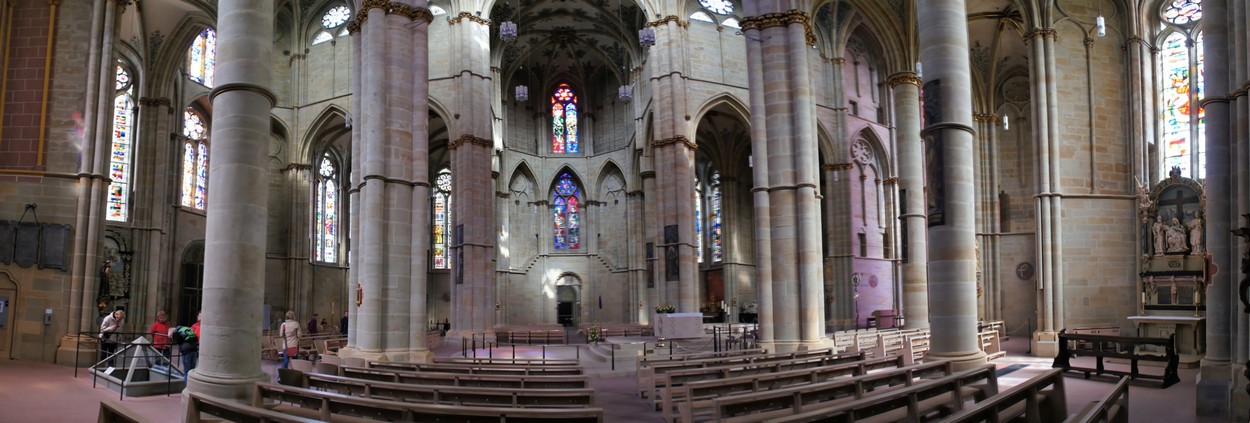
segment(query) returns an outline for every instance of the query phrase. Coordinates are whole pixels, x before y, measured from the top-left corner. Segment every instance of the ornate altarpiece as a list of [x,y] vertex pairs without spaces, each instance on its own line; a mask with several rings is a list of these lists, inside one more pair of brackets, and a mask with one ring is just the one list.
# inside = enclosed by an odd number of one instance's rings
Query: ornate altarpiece
[[1177,334],[1178,352],[1182,353],[1182,364],[1197,362],[1202,357],[1204,348],[1205,305],[1209,260],[1204,241],[1204,219],[1205,191],[1201,182],[1180,176],[1180,170],[1174,167],[1169,173],[1169,177],[1148,190],[1143,186],[1139,187],[1138,209],[1143,229],[1141,242],[1142,248],[1139,284],[1139,314],[1128,318],[1137,326],[1138,336],[1165,337],[1173,333]]

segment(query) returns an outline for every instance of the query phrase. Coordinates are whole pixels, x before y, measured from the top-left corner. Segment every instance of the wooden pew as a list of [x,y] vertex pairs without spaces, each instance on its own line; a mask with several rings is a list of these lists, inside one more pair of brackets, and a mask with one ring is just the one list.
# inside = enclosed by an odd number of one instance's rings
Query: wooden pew
[[535,325],[499,325],[493,328],[497,342],[508,342],[516,344],[522,343],[529,344],[537,343],[544,344],[558,343],[561,344],[567,343],[565,337],[564,327],[556,324],[539,324]]
[[1066,421],[1072,423],[1129,423],[1129,379],[1122,376],[1120,380],[1108,394],[1089,404]]
[[461,357],[434,357],[434,363],[464,363],[486,365],[524,366],[528,367],[567,366],[578,366],[579,362],[575,359],[536,359],[514,358],[483,358]]
[[[982,400],[997,393],[996,366],[991,363],[977,368],[936,379],[920,380],[906,387],[865,394],[853,400],[823,399],[806,402],[796,394],[792,407],[774,411],[763,421],[774,422],[810,422],[901,421],[916,422],[932,420],[928,417],[934,413],[945,415],[960,411],[968,399]],[[727,423],[751,421],[759,421],[761,416],[748,414],[720,420]]]
[[105,400],[100,403],[98,418],[98,423],[149,423],[150,421],[124,406],[121,403],[110,400]]
[[1059,422],[1067,418],[1067,411],[1063,371],[1059,369],[1052,369],[976,404],[971,407],[942,420],[945,423],[973,423],[984,422],[995,423],[1022,420],[1033,422]]
[[328,375],[308,375],[308,388],[317,390],[376,399],[413,403],[422,403],[502,407],[545,408],[579,408],[593,406],[594,393],[593,389],[577,389],[557,390],[553,389],[531,390],[473,387],[435,386],[375,381]]
[[183,423],[220,422],[216,419],[203,419],[201,415],[205,414],[237,423],[317,423],[322,421],[320,420],[282,413],[259,407],[242,404],[229,400],[217,398],[194,392],[187,392],[187,408]]
[[[643,368],[638,369],[639,390],[640,396],[645,398],[655,392],[663,383],[662,374],[672,371],[712,367],[724,367],[747,364],[787,361],[804,358],[835,355],[831,349],[822,349],[796,352],[739,356],[691,360],[677,362],[659,363]],[[862,358],[862,353],[854,355]]]
[[842,364],[753,375],[746,375],[714,380],[697,381],[674,387],[662,395],[665,401],[663,408],[665,418],[670,422],[674,421],[674,410],[682,423],[694,422],[694,416],[705,414],[714,404],[716,398],[798,385],[819,383],[845,377],[862,376],[873,370],[877,370],[903,367],[903,357],[889,357]]
[[924,358],[928,354],[930,335],[926,329],[916,331],[898,331],[882,332],[877,335],[876,346],[868,350],[868,357],[904,356],[906,365],[914,364]]
[[986,353],[987,357],[987,361],[1003,357],[1006,355],[1006,351],[1002,350],[1000,332],[993,330],[988,331],[979,332],[978,336],[982,351]]
[[583,375],[583,369],[579,366],[547,366],[537,367],[490,365],[452,363],[416,363],[394,362],[369,362],[367,367],[377,369],[428,372],[495,375]]
[[[1176,352],[1175,343],[1175,333],[1166,338],[1148,338],[1095,335],[1068,334],[1062,329],[1059,334],[1059,352],[1051,367],[1083,372],[1088,380],[1091,374],[1109,374],[1127,376],[1131,378],[1158,379],[1162,381],[1162,388],[1166,388],[1180,381],[1178,373],[1179,357]],[[1087,342],[1093,348],[1080,350],[1079,355],[1092,356],[1096,359],[1096,368],[1073,367],[1070,361],[1073,355],[1072,342],[1080,343]],[[1138,361],[1158,361],[1167,363],[1162,375],[1141,374],[1139,368]],[[1130,371],[1111,370],[1105,368],[1103,359],[1108,357],[1130,360]],[[1164,355],[1138,352],[1140,346],[1164,346]]]
[[266,407],[276,411],[319,419],[326,422],[353,421],[362,419],[404,422],[431,422],[438,421],[483,422],[601,422],[603,410],[599,408],[553,409],[547,408],[514,408],[459,406],[408,403],[378,400],[299,388],[262,383],[257,383],[253,403],[254,407]]
[[853,355],[819,356],[802,358],[791,360],[751,363],[728,366],[720,366],[677,370],[657,375],[655,381],[658,388],[653,398],[657,405],[667,403],[676,388],[692,382],[730,378],[740,376],[773,373],[794,370],[807,370],[823,367],[863,362],[864,358],[861,352]]
[[352,367],[340,367],[340,375],[361,379],[425,385],[466,386],[524,389],[579,389],[588,387],[586,375],[564,376],[555,376],[539,375],[535,376],[503,375],[479,375],[431,372],[418,372]]
[[995,321],[978,321],[978,332],[997,331],[1001,339],[1005,340],[1010,338],[1009,337],[1006,331],[1006,325],[1004,321],[999,320]]

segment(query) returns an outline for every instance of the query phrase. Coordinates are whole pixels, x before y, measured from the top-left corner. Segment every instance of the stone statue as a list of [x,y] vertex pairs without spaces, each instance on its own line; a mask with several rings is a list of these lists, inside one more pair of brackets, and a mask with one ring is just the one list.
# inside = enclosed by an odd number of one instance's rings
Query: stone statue
[[1165,235],[1165,227],[1161,216],[1157,216],[1155,221],[1152,226],[1152,239],[1154,247],[1154,255],[1163,255],[1166,251],[1164,247]]
[[1187,248],[1186,243],[1186,235],[1185,230],[1177,218],[1172,218],[1171,223],[1164,228],[1166,241],[1166,251],[1170,253],[1185,252]]
[[1191,250],[1191,254],[1198,254],[1204,252],[1203,239],[1204,233],[1202,213],[1197,211],[1194,216],[1186,225],[1189,229],[1189,238],[1192,249]]

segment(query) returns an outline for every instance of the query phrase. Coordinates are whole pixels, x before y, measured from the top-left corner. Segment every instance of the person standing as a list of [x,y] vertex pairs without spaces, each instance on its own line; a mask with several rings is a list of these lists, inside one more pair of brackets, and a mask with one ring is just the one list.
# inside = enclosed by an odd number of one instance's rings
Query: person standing
[[171,358],[172,351],[170,347],[170,340],[168,335],[171,328],[166,312],[162,310],[156,313],[156,320],[151,326],[149,331],[152,337],[153,348],[160,352],[167,360]]
[[298,353],[298,340],[300,335],[301,327],[299,323],[295,320],[295,315],[294,311],[287,311],[285,314],[285,320],[280,327],[280,335],[283,341],[283,360],[281,368],[289,368],[291,358]]
[[318,314],[314,312],[307,326],[308,335],[318,335]]
[[125,313],[123,310],[116,310],[104,318],[101,324],[101,328],[99,336],[100,340],[101,361],[114,354],[116,350],[117,342],[114,335],[119,331],[124,323]]
[[198,363],[198,354],[199,342],[198,335],[191,327],[183,326],[177,326],[169,331],[169,336],[173,343],[177,344],[182,358],[183,372],[184,381],[187,380],[190,371],[194,369]]
[[344,311],[342,316],[340,320],[340,335],[347,335],[348,333],[349,315],[349,311]]
[[201,336],[200,335],[201,320],[202,316],[202,311],[201,313],[197,313],[197,318],[196,323],[194,323],[191,327],[197,337]]

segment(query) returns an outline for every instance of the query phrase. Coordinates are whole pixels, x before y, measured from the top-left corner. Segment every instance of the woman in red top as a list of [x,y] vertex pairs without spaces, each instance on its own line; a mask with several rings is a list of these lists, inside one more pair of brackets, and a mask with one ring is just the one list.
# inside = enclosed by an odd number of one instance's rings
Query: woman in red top
[[198,339],[201,335],[200,334],[200,327],[201,323],[202,313],[197,313],[197,321],[191,327],[195,334]]
[[171,327],[168,321],[166,312],[162,310],[156,313],[156,321],[151,325],[150,330],[153,346],[156,349],[168,360],[171,356],[171,352],[168,333]]

